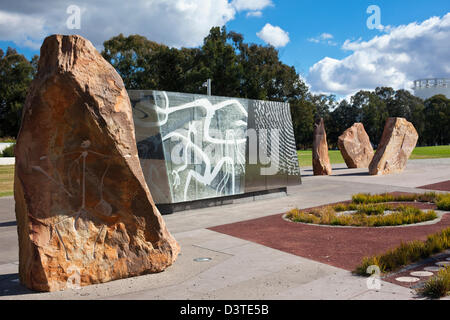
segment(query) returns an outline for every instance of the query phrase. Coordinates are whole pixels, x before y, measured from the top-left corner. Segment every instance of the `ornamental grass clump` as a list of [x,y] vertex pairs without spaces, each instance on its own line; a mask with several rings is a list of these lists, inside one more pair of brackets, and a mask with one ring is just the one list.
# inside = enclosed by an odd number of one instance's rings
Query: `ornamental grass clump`
[[438,209],[441,210],[450,210],[450,194],[448,193],[446,194],[441,194],[437,197],[437,201],[436,204]]
[[437,199],[439,196],[440,195],[434,192],[427,192],[423,194],[417,194],[417,198],[416,200],[420,202],[426,202],[435,203]]
[[385,210],[396,210],[391,207],[392,206],[387,205],[375,204],[359,204],[352,203],[348,204],[339,204],[332,206],[335,212],[355,211],[359,213],[370,215],[383,214]]
[[397,210],[395,209],[390,206],[382,204],[362,204],[357,207],[357,213],[369,215],[381,215],[385,213],[385,211],[390,210]]
[[432,210],[425,212],[415,207],[405,206],[394,207],[384,204],[340,204],[332,206],[328,206],[308,211],[303,211],[296,209],[289,212],[286,217],[291,221],[296,222],[325,225],[340,226],[380,227],[383,226],[394,226],[418,223],[433,220],[437,218],[436,212]]
[[439,253],[450,248],[450,228],[447,228],[442,231],[428,236],[426,241],[419,241],[417,240],[406,243],[402,243],[399,247],[389,250],[383,254],[364,258],[359,266],[356,267],[353,273],[364,276],[370,276],[366,272],[368,267],[374,265],[379,267],[381,272],[384,273],[395,271],[404,266],[429,257],[434,254]]
[[386,194],[373,195],[364,193],[360,193],[352,196],[352,202],[355,203],[361,204],[376,203],[389,202],[394,201],[394,197],[391,195],[386,193]]
[[353,203],[360,204],[380,203],[385,202],[414,202],[412,201],[423,202],[438,203],[442,199],[446,199],[446,201],[450,201],[450,193],[443,194],[439,194],[434,192],[427,192],[422,194],[405,194],[395,195],[387,193],[381,194],[377,194],[373,195],[369,193],[362,193],[353,195],[352,200]]
[[450,265],[444,269],[439,271],[437,275],[429,279],[425,284],[423,288],[417,290],[418,293],[424,296],[432,298],[440,298],[446,296],[450,294]]

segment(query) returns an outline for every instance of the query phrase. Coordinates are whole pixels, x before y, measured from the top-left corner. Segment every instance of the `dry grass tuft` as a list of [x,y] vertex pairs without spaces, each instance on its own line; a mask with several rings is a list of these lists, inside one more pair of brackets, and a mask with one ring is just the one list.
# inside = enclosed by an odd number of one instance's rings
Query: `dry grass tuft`
[[439,253],[450,248],[450,228],[447,228],[440,232],[429,236],[425,242],[416,240],[407,243],[403,243],[398,247],[380,255],[369,257],[365,257],[360,265],[353,271],[355,274],[369,276],[366,272],[367,268],[372,265],[378,266],[383,273],[395,271],[404,266],[409,264],[429,257],[434,254]]

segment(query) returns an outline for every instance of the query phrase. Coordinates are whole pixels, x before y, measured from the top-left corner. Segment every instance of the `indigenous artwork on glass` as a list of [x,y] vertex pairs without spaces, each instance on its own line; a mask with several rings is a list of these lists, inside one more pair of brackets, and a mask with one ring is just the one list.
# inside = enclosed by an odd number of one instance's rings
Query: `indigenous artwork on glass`
[[286,103],[158,91],[140,90],[128,90],[132,105],[137,144],[142,168],[154,200],[158,204],[172,204],[212,198],[236,195],[285,187],[291,184],[300,184],[301,181],[289,104]]

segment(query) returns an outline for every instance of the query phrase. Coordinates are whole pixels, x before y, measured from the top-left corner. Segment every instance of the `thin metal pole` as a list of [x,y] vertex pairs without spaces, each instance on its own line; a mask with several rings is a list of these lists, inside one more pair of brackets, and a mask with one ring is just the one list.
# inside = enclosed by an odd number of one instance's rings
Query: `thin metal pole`
[[210,96],[211,96],[211,85],[212,81],[213,80],[209,79],[207,81],[207,95]]

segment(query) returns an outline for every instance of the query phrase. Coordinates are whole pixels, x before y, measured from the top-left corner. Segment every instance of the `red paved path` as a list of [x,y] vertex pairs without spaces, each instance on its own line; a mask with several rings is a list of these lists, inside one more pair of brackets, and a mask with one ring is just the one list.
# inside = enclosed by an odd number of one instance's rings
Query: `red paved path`
[[450,191],[450,180],[446,181],[444,181],[439,183],[417,187],[420,189],[427,189],[441,191]]
[[[353,270],[361,261],[363,257],[383,253],[389,249],[396,247],[403,242],[414,240],[425,240],[427,235],[438,232],[450,226],[450,214],[445,214],[440,222],[432,225],[388,228],[358,228],[336,227],[316,226],[286,221],[281,217],[285,214],[278,214],[257,219],[209,228],[211,230],[250,241],[292,254],[335,266],[348,270]],[[420,207],[430,206],[421,203]]]

